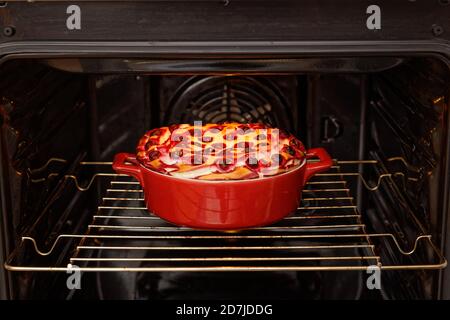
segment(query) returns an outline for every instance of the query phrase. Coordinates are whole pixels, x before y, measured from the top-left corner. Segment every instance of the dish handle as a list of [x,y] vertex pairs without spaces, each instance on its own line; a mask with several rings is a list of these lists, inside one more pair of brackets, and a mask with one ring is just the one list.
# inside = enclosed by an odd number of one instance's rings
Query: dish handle
[[143,180],[140,166],[134,154],[124,153],[120,153],[115,155],[112,166],[114,170],[118,173],[122,174],[126,174],[135,177],[139,181],[141,185]]
[[314,174],[325,171],[331,168],[333,164],[333,160],[332,159],[325,149],[321,148],[313,148],[306,151],[306,159],[310,159],[317,158],[320,160],[319,161],[306,163],[306,165],[303,184],[305,184]]

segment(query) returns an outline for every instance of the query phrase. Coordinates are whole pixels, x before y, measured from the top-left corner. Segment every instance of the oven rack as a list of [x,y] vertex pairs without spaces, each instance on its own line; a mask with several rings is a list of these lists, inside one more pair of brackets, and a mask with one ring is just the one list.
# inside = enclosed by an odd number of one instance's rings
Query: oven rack
[[[378,190],[383,180],[394,177],[415,181],[418,179],[410,176],[407,177],[404,172],[400,171],[389,173],[383,173],[379,174],[376,183],[372,185],[367,181],[361,172],[339,172],[327,173],[326,176],[351,177],[357,177],[361,182],[364,187],[370,191],[374,191]],[[36,174],[43,172],[53,163],[59,163],[66,164],[67,160],[60,158],[50,158],[43,166],[33,169],[27,168],[26,173],[31,177],[30,181],[33,183],[40,183],[45,182],[54,177],[60,176],[60,172],[51,172],[43,177],[35,177]],[[63,180],[71,180],[79,191],[88,191],[93,186],[96,179],[104,177],[125,177],[128,175],[106,172],[94,173],[86,184],[81,183],[76,175],[68,174],[63,176]],[[341,165],[378,165],[378,160],[341,160],[333,159],[335,164],[332,169],[340,168]],[[407,162],[403,157],[392,157],[385,160],[388,162],[400,162],[408,171],[416,173],[420,172],[420,170]],[[83,161],[79,162],[80,167],[99,166],[111,166],[113,162],[102,162]],[[20,175],[24,173],[16,172]],[[312,162],[316,160],[308,160]]]
[[[42,248],[33,237],[25,235],[5,263],[6,269],[13,271],[69,271],[76,267],[81,271],[105,272],[110,271],[144,272],[185,271],[314,271],[367,270],[370,265],[386,270],[417,269],[440,269],[446,266],[446,259],[432,241],[429,234],[419,234],[408,248],[399,242],[393,233],[369,233],[351,191],[348,179],[357,178],[368,191],[377,191],[383,183],[394,178],[415,179],[402,172],[387,173],[382,171],[375,183],[366,182],[360,168],[356,171],[342,170],[342,167],[361,166],[367,165],[381,167],[377,160],[347,161],[335,160],[335,164],[329,172],[315,175],[307,184],[303,192],[301,205],[294,214],[273,225],[234,232],[217,232],[190,229],[169,224],[146,210],[142,190],[138,182],[129,176],[104,171],[96,173],[82,185],[76,175],[65,175],[64,179],[72,180],[79,192],[88,191],[97,178],[108,185],[92,220],[83,234],[59,234],[48,248]],[[16,262],[23,251],[31,248],[39,260],[33,266]],[[396,250],[396,264],[383,263],[382,253],[388,243]],[[68,241],[74,248],[67,257],[55,263],[52,257]],[[45,173],[52,161],[63,163],[63,159],[52,158],[41,168],[28,170],[29,174]],[[110,167],[111,162],[81,162],[80,166],[101,166]],[[387,161],[400,161],[407,170],[416,170],[402,158],[396,157]],[[41,178],[35,178],[34,182],[39,183],[59,173],[52,172]],[[419,250],[427,250],[429,258],[420,260]],[[409,263],[408,257],[415,257],[415,263]]]

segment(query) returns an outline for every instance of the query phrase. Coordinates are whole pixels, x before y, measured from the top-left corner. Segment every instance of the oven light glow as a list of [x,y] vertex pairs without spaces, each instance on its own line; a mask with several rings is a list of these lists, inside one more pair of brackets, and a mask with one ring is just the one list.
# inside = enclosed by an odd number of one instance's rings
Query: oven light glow
[[435,105],[440,103],[444,101],[444,96],[439,96],[441,97],[438,97],[433,100],[433,104],[435,104]]

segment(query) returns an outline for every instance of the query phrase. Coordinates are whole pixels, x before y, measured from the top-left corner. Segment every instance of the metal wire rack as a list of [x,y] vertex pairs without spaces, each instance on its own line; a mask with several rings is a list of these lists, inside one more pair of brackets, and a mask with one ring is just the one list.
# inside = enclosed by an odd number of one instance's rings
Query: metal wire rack
[[[368,266],[376,266],[385,270],[408,269],[443,269],[448,262],[432,241],[429,234],[419,234],[410,248],[403,248],[392,233],[368,233],[361,214],[356,205],[346,179],[354,177],[360,179],[364,187],[371,191],[377,190],[384,180],[398,177],[409,179],[401,172],[380,174],[375,184],[368,183],[360,172],[343,172],[342,167],[348,165],[378,165],[376,160],[359,161],[337,161],[330,172],[315,175],[303,191],[302,204],[295,213],[274,225],[232,232],[216,232],[192,229],[173,225],[148,212],[145,206],[142,189],[137,181],[125,175],[104,172],[95,174],[83,187],[75,175],[65,175],[64,179],[72,180],[79,192],[87,191],[96,179],[107,179],[109,186],[84,234],[60,234],[49,248],[43,250],[33,237],[23,236],[21,244],[11,253],[5,265],[6,269],[13,271],[66,271],[76,267],[83,271],[124,271],[128,272],[197,271],[273,271],[282,270],[305,271],[367,270]],[[394,245],[399,256],[414,256],[420,248],[432,253],[432,257],[421,263],[392,265],[383,263],[381,254],[382,244],[387,241]],[[17,264],[17,258],[25,247],[31,245],[41,261],[33,265]],[[64,259],[52,264],[48,264],[49,258],[66,241],[74,242],[74,250]],[[52,162],[65,162],[61,159],[50,159],[43,167],[28,171],[34,173],[44,172]],[[83,166],[109,166],[111,162],[81,162]],[[34,179],[35,184],[44,181],[57,173],[51,173],[45,178]],[[392,158],[387,161],[399,161],[409,168],[403,158]],[[406,259],[395,259],[402,262]]]

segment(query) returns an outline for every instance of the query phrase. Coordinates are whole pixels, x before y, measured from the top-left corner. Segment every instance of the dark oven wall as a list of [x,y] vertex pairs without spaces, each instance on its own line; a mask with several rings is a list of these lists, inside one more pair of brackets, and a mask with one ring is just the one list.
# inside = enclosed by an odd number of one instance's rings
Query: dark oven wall
[[[89,104],[87,94],[87,77],[60,72],[32,62],[9,62],[1,66],[1,116],[2,130],[1,134],[3,219],[2,232],[5,247],[11,251],[20,243],[20,235],[32,234],[44,243],[53,238],[55,234],[78,228],[86,221],[86,203],[89,199],[76,193],[72,187],[62,192],[63,187],[70,181],[61,181],[59,175],[47,177],[53,169],[62,174],[70,174],[74,172],[76,163],[90,155]],[[32,297],[42,294],[45,290],[36,291],[35,288],[51,288],[55,278],[45,274],[36,278],[31,274],[18,277],[10,274],[5,284],[11,297]],[[26,260],[33,259],[32,251],[28,251],[20,258]],[[62,160],[50,163],[50,167],[45,166],[51,157]]]
[[[84,231],[93,209],[98,205],[98,193],[102,186],[97,179],[91,179],[96,167],[80,168],[79,163],[88,160],[110,159],[119,150],[134,152],[134,144],[149,125],[151,111],[148,107],[149,86],[148,79],[134,76],[94,76],[61,72],[32,60],[26,61],[15,61],[2,65],[0,70],[1,114],[2,131],[1,136],[3,209],[2,218],[2,244],[6,254],[19,245],[21,235],[35,236],[38,242],[48,249],[59,234]],[[2,287],[4,294],[19,298],[39,298],[52,297],[63,298],[66,294],[62,274],[42,273],[6,274]],[[21,262],[37,260],[30,246],[20,257]],[[59,254],[53,257],[53,263],[72,250],[70,243],[62,247]],[[79,192],[79,188],[89,187],[88,192]],[[79,180],[70,179],[76,176]]]
[[[362,159],[374,159],[382,162],[386,170],[394,173],[394,183],[389,185],[382,183],[376,190],[369,192],[360,179],[355,178],[352,187],[357,195],[357,203],[372,233],[389,232],[395,234],[403,248],[413,248],[417,235],[429,233],[443,248],[449,245],[446,222],[449,214],[444,204],[448,202],[448,194],[445,190],[448,177],[448,109],[450,75],[446,64],[436,59],[406,59],[402,65],[381,73],[360,75],[311,75],[309,83],[309,107],[306,115],[308,126],[308,143],[324,146],[337,158]],[[446,283],[439,279],[445,274],[438,271],[425,271],[409,272],[387,271],[385,275],[385,297],[414,299],[435,298],[447,291]],[[378,186],[380,173],[364,166],[362,172],[370,186]],[[397,261],[395,244],[386,241],[383,245],[389,248],[384,254],[385,261]],[[414,262],[416,258],[403,256],[404,261]],[[420,253],[425,256],[431,253],[425,250]]]

